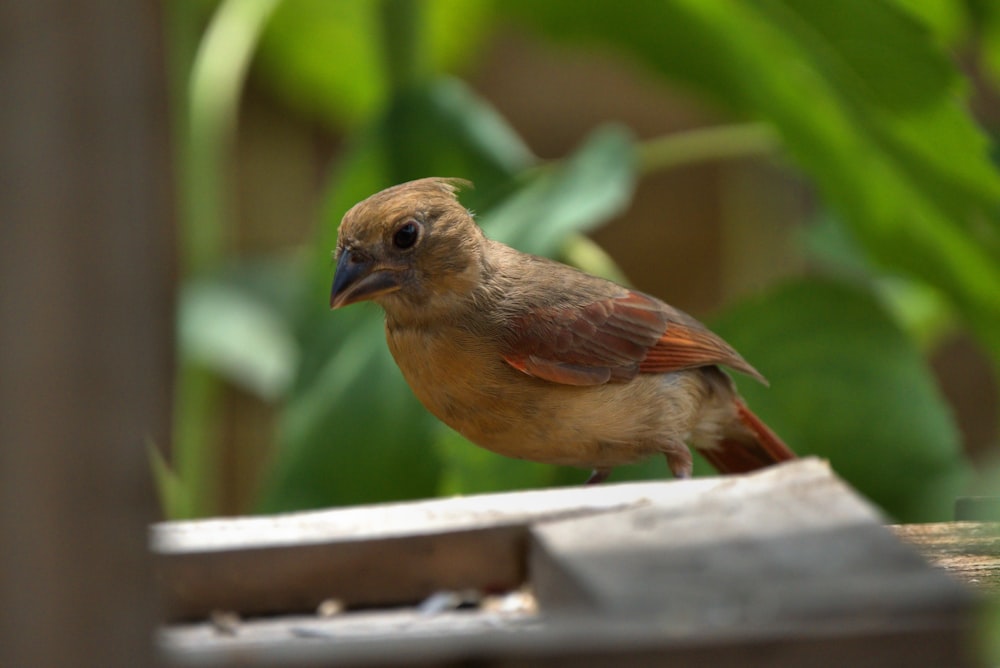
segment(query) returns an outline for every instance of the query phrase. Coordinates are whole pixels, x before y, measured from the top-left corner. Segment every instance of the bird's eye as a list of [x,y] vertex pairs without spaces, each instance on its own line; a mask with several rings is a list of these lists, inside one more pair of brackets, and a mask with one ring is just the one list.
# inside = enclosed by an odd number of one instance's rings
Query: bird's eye
[[395,247],[403,250],[411,248],[416,243],[419,233],[419,226],[415,221],[409,220],[397,229],[393,236],[393,243]]

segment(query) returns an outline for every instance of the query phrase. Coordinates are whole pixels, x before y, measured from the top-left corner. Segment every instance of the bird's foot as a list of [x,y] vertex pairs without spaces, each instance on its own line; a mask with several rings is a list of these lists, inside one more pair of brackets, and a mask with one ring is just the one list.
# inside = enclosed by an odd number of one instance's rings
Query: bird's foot
[[595,468],[592,472],[585,484],[589,485],[598,484],[607,479],[611,472],[610,468],[605,469],[603,468]]

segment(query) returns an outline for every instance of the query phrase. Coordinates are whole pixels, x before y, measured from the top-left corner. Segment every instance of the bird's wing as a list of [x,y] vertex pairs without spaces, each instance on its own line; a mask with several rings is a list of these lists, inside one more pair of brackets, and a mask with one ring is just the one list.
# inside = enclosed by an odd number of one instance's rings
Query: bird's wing
[[560,305],[535,308],[514,319],[504,355],[505,362],[527,374],[553,382],[571,385],[592,385],[627,381],[641,373],[663,373],[702,366],[724,364],[763,381],[763,377],[731,347],[693,318],[653,297],[623,288],[620,294],[581,305]]

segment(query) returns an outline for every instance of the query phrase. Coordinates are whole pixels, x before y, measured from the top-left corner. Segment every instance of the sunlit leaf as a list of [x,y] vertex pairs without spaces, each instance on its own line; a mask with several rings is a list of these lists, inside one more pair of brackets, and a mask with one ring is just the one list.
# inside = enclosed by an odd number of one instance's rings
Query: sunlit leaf
[[557,251],[569,233],[588,231],[624,210],[630,201],[635,185],[635,163],[631,137],[622,127],[610,126],[595,131],[575,153],[553,169],[542,171],[523,188],[480,218],[480,223],[491,237],[526,252],[548,256]]

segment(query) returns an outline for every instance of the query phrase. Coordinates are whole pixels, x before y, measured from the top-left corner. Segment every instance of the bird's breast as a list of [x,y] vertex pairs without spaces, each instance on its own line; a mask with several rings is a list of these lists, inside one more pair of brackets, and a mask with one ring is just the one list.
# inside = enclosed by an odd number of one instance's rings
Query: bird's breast
[[508,431],[512,416],[530,410],[525,404],[523,393],[518,391],[516,372],[505,364],[497,349],[489,340],[457,327],[436,328],[387,326],[387,338],[390,350],[404,376],[418,398],[437,417],[477,443],[483,435],[496,435]]
[[698,404],[690,386],[700,382],[689,372],[641,376],[632,382],[583,387],[556,384],[518,372],[503,361],[499,343],[457,327],[415,328],[387,326],[387,339],[394,358],[416,396],[429,411],[472,442],[506,456],[556,464],[586,466],[611,466],[641,459],[660,448],[665,439],[683,438],[693,423]]

